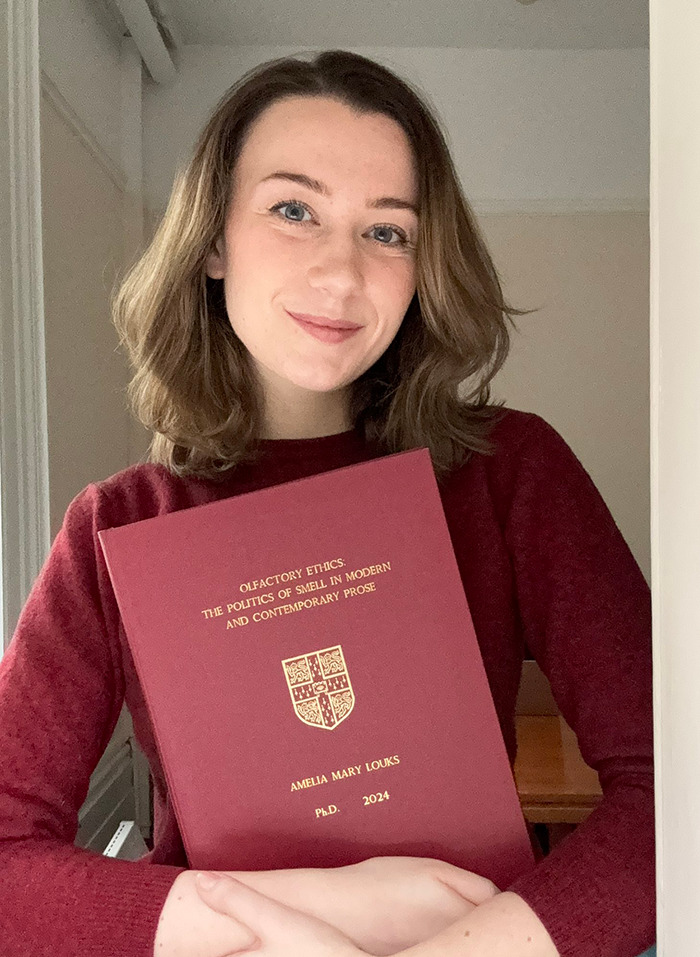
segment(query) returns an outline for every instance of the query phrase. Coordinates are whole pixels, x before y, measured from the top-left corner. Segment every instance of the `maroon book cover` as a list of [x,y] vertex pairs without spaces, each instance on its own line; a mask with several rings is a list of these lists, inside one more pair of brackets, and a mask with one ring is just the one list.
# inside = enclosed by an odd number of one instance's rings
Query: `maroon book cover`
[[486,876],[503,888],[535,862],[468,608],[428,450],[418,448],[98,533],[148,708],[191,868],[248,870],[340,866],[376,856],[402,855],[438,858]]

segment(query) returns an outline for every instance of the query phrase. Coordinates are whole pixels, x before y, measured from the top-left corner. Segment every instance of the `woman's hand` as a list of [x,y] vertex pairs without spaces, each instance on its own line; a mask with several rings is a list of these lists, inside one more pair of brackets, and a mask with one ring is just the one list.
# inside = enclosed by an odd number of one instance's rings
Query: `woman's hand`
[[377,955],[390,955],[420,943],[434,936],[470,912],[477,906],[498,894],[499,890],[492,881],[438,859],[415,857],[387,856],[371,858],[356,864],[330,871],[341,899],[348,902],[347,926],[357,928],[353,938],[369,953]]
[[195,881],[195,872],[187,869],[178,876],[171,887],[160,914],[154,942],[154,957],[227,957],[232,954],[242,953],[256,941],[256,937],[243,923],[230,916],[224,916],[212,910],[200,897]]
[[[225,875],[221,886],[208,891],[198,885],[195,871],[186,870],[175,879],[161,911],[154,941],[154,957],[229,957],[254,950],[259,957],[281,954],[291,955],[303,953],[312,957],[366,957],[353,943],[334,927],[313,915],[276,900]],[[311,891],[321,886],[315,879],[326,872],[318,869],[235,873],[249,874],[253,882],[257,877],[265,887],[279,887],[283,895],[303,905],[305,897],[312,899]]]
[[253,952],[259,957],[359,957],[364,954],[350,939],[328,923],[289,907],[257,891],[228,875],[205,872],[195,884],[203,901],[213,910],[232,919],[252,935],[245,945],[225,954],[242,954]]
[[371,858],[357,864],[331,868],[312,868],[254,872],[236,871],[227,873],[271,898],[307,915],[323,921],[342,932],[364,952],[375,955],[390,955],[428,939],[470,912],[477,905],[500,893],[491,881],[437,859],[395,856]]

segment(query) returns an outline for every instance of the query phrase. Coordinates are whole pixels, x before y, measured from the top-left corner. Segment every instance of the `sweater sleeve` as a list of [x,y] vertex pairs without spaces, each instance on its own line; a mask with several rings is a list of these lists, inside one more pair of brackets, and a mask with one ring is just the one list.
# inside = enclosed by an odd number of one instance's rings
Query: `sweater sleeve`
[[156,926],[167,894],[182,868],[110,859],[75,846],[79,810],[86,797],[92,773],[110,739],[122,707],[124,688],[118,645],[111,634],[104,603],[113,599],[96,534],[99,487],[91,484],[74,499],[21,614],[10,645],[0,664],[0,949],[4,957],[75,957],[76,953],[100,957],[152,957]]
[[556,431],[538,416],[530,416],[529,434],[520,449],[506,533],[513,560],[519,606],[527,645],[549,680],[560,711],[576,733],[584,760],[598,772],[604,796],[598,807],[542,861],[508,888],[525,899],[547,928],[562,957],[635,957],[655,941],[655,888],[651,614],[649,587],[597,489],[576,456]]

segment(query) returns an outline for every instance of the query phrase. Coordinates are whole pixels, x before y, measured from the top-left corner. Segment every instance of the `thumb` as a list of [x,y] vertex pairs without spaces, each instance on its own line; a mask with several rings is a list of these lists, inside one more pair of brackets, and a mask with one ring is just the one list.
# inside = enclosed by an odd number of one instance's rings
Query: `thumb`
[[238,910],[235,906],[235,895],[236,889],[245,887],[245,885],[226,874],[212,871],[198,872],[195,876],[195,886],[202,901],[212,910],[233,920],[245,937],[238,946],[246,951],[252,948],[258,946],[260,942],[259,938],[249,925],[240,920]]
[[232,909],[236,893],[246,885],[227,874],[213,871],[195,873],[195,884],[200,897],[206,902],[208,906],[220,913],[230,916],[238,916],[232,913]]
[[205,893],[212,890],[218,885],[220,881],[224,880],[235,881],[228,875],[213,871],[196,872],[195,879],[198,890],[204,891]]
[[217,911],[240,920],[247,917],[253,922],[264,918],[265,914],[281,911],[293,913],[292,909],[254,889],[244,882],[240,881],[228,874],[214,871],[206,871],[195,874],[195,883],[200,896],[208,906]]
[[209,907],[219,913],[236,919],[260,937],[266,935],[277,937],[281,934],[309,935],[316,940],[322,935],[340,936],[338,931],[327,923],[304,912],[291,907],[252,888],[247,884],[228,875],[217,872],[206,872],[195,876],[195,884],[202,899]]

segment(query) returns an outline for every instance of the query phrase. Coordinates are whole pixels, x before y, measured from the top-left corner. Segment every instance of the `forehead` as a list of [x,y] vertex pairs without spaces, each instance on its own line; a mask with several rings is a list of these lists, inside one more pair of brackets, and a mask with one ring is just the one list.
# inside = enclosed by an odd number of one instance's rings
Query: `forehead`
[[400,190],[409,198],[416,198],[417,182],[413,152],[407,134],[397,122],[381,113],[361,114],[337,100],[326,97],[295,97],[280,99],[269,106],[251,125],[238,160],[236,178],[241,186],[252,188],[277,169],[290,169],[308,174],[326,182],[367,184],[367,191],[385,188],[395,193]]

